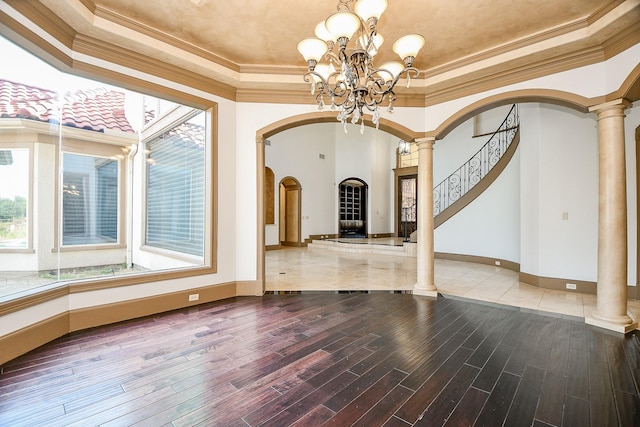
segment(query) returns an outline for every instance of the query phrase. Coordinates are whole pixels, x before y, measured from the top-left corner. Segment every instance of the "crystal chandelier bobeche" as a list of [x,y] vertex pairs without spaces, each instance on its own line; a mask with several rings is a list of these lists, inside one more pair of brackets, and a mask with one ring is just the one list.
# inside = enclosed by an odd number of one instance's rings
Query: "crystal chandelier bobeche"
[[[324,95],[329,96],[332,109],[340,109],[337,118],[346,128],[346,122],[349,117],[354,124],[361,120],[361,134],[364,130],[364,108],[372,113],[372,121],[378,129],[380,115],[378,106],[388,98],[388,112],[393,113],[393,102],[396,98],[394,87],[401,77],[406,76],[408,88],[412,77],[416,78],[420,72],[413,66],[415,57],[426,41],[421,35],[414,34],[401,37],[393,45],[393,50],[404,62],[392,61],[383,64],[377,69],[372,61],[383,41],[383,37],[378,33],[376,27],[381,15],[387,7],[387,0],[339,0],[336,12],[315,27],[316,38],[308,38],[299,42],[297,48],[307,62],[308,71],[304,76],[304,80],[311,83],[311,94],[317,93],[316,98],[320,111],[325,107]],[[354,47],[348,48],[349,41],[355,39]],[[349,7],[354,2],[354,13]],[[332,51],[337,44],[337,52]]]

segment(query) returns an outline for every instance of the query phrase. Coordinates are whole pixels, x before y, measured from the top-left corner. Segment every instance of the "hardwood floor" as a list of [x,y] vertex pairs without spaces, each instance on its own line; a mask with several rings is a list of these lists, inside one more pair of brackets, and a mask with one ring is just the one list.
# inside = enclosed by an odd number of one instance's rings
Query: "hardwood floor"
[[71,334],[5,364],[0,375],[0,426],[168,426],[315,426],[441,426],[640,426],[640,343],[636,335],[616,335],[568,318],[550,317],[515,309],[441,297],[435,300],[405,293],[315,293],[237,298]]

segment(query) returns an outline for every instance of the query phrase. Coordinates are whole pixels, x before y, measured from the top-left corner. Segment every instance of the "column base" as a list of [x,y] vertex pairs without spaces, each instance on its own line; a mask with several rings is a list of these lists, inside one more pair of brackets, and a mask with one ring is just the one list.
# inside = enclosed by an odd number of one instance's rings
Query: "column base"
[[638,322],[629,312],[627,316],[618,316],[614,318],[609,318],[598,314],[596,310],[589,315],[585,315],[585,323],[589,325],[595,326],[616,332],[625,334],[638,328]]
[[437,298],[438,294],[437,290],[430,290],[419,288],[416,286],[414,286],[413,292],[412,290],[413,295],[427,296],[428,297]]

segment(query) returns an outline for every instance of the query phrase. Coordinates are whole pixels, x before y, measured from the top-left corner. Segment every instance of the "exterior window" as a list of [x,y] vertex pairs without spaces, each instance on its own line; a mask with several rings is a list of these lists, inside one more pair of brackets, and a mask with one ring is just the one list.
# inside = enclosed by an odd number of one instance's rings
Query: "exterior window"
[[118,161],[104,158],[65,153],[64,158],[63,191],[63,245],[76,245],[116,243],[118,239]]
[[215,124],[217,109],[214,102],[207,111],[62,73],[0,37],[0,50],[10,67],[0,67],[0,278],[0,298],[53,283],[102,278],[110,286],[121,286],[120,276],[148,274],[152,281],[169,269],[171,277],[186,276],[215,271],[215,229],[210,222],[215,216],[215,184],[212,180],[216,159]]
[[410,144],[410,154],[408,155],[398,156],[398,167],[401,168],[414,166],[418,166],[418,155],[417,144]]
[[0,249],[22,249],[28,247],[28,225],[27,210],[29,182],[29,149],[0,149]]
[[146,143],[147,163],[147,190],[146,245],[192,255],[204,256],[205,172],[205,113],[198,110],[195,114]]

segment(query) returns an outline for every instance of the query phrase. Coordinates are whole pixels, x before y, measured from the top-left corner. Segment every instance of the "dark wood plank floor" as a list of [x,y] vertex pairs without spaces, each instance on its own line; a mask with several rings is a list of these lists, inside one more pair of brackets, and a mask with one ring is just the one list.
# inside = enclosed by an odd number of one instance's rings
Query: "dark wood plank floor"
[[579,321],[441,297],[436,300],[412,295],[383,293],[324,293],[237,298],[71,334],[3,365],[0,375],[0,426],[195,426],[350,426],[595,426],[640,426],[640,343],[634,334],[622,336],[588,326]]

